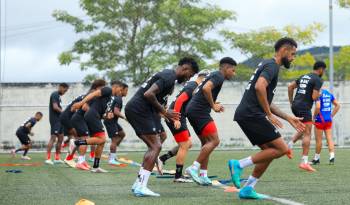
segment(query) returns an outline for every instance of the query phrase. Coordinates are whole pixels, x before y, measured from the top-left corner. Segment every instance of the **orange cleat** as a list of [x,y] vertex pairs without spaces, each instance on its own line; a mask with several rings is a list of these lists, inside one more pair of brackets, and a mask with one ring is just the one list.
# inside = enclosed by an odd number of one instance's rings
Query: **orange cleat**
[[85,160],[82,164],[89,169],[91,169],[91,167]]
[[293,150],[289,148],[286,154],[286,156],[290,159],[294,158],[293,157]]
[[306,163],[300,163],[299,166],[299,168],[309,172],[314,172],[317,171],[313,168],[312,168],[310,164]]
[[91,169],[89,168],[88,167],[83,164],[85,163],[77,163],[76,166],[77,169],[88,171]]

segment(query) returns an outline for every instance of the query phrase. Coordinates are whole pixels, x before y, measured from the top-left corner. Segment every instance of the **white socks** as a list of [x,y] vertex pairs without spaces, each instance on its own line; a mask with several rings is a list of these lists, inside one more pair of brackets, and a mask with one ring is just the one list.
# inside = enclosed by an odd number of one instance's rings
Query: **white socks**
[[79,155],[78,158],[78,163],[80,164],[84,162],[85,160],[85,155]]
[[316,153],[314,157],[314,160],[319,160],[320,158],[320,154],[318,154]]
[[116,156],[116,153],[110,153],[109,157],[109,161],[111,161],[115,160]]
[[201,164],[196,161],[195,160],[191,166],[192,169],[199,170],[200,166],[200,165]]
[[240,169],[241,167],[242,169],[246,167],[250,166],[254,164],[250,155],[249,157],[239,160]]
[[330,159],[334,158],[335,157],[335,153],[334,152],[330,152],[329,155],[330,155]]
[[254,177],[251,175],[250,175],[245,185],[245,186],[249,186],[254,188],[254,187],[257,183],[259,179]]
[[147,187],[148,181],[151,174],[151,172],[147,170],[146,170],[141,167],[140,171],[139,172],[138,181],[139,179],[139,184],[143,187]]
[[203,177],[207,177],[207,170],[200,169],[200,176]]
[[302,162],[306,164],[308,163],[308,156],[302,156]]

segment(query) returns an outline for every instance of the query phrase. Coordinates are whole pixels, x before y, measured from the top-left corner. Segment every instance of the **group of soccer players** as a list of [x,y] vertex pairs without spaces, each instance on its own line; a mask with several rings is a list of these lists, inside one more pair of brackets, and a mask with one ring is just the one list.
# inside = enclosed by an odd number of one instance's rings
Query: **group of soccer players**
[[[195,182],[200,185],[207,186],[213,184],[208,177],[208,168],[210,155],[219,144],[220,140],[215,122],[210,114],[212,109],[216,113],[224,112],[224,106],[216,101],[225,80],[230,80],[235,74],[237,64],[235,60],[229,57],[225,57],[220,60],[218,70],[209,73],[205,70],[199,71],[199,66],[193,58],[185,57],[180,60],[176,68],[164,70],[156,73],[143,83],[134,95],[125,106],[125,117],[121,112],[123,105],[122,98],[126,96],[128,91],[128,86],[120,81],[112,81],[109,87],[104,80],[95,80],[88,92],[76,98],[63,110],[61,104],[60,96],[64,95],[68,88],[68,84],[60,84],[58,90],[50,95],[50,114],[51,136],[48,146],[46,164],[61,163],[60,155],[64,132],[68,135],[70,140],[69,153],[64,161],[71,166],[83,170],[90,170],[96,173],[108,172],[99,166],[102,153],[106,140],[105,127],[111,140],[110,154],[108,160],[109,164],[118,164],[116,157],[116,148],[125,137],[125,133],[118,122],[119,117],[128,121],[139,138],[145,143],[148,148],[144,155],[142,165],[132,186],[132,191],[135,196],[161,196],[147,188],[149,178],[155,167],[161,172],[162,165],[171,157],[176,156],[176,172],[174,182]],[[322,130],[326,133],[330,151],[330,162],[334,164],[334,148],[330,131],[332,118],[339,109],[339,104],[330,93],[325,90],[320,91],[323,83],[321,78],[326,68],[324,62],[316,62],[312,73],[305,75],[289,84],[288,93],[293,115],[285,113],[272,103],[278,81],[278,76],[281,66],[289,68],[296,55],[297,44],[292,38],[281,38],[274,44],[275,54],[271,59],[263,60],[255,71],[248,84],[240,103],[235,112],[234,119],[253,145],[258,146],[262,151],[239,160],[233,159],[227,161],[233,184],[240,189],[238,197],[246,199],[262,199],[264,195],[256,193],[254,187],[274,159],[284,156],[292,157],[292,145],[299,139],[303,140],[302,162],[298,167],[308,171],[315,171],[310,165],[307,158],[309,150],[313,120],[316,119],[316,130],[317,148],[313,164],[319,164],[322,136]],[[185,119],[187,119],[201,142],[201,149],[198,156],[191,166],[185,168],[186,178],[183,173],[185,159],[188,151],[192,145],[191,136]],[[162,145],[166,137],[165,131],[161,123],[162,118],[168,126],[178,145],[167,153],[159,157]],[[21,136],[29,133],[35,122],[41,120],[42,114],[38,112],[35,117],[31,119],[18,129],[17,134],[24,146],[17,151],[23,150],[27,153],[29,146],[22,142]],[[283,119],[290,123],[297,131],[291,142],[287,144],[283,139],[279,131],[283,126],[279,118]],[[242,189],[240,182],[241,176],[245,168],[254,165],[253,171]],[[93,146],[94,154],[94,161],[92,169],[85,160],[85,156],[88,145]],[[177,94],[176,99],[167,106],[168,98],[173,92],[176,82],[184,85],[183,89]],[[51,162],[51,152],[54,142],[56,142],[55,162]],[[73,159],[75,151],[78,151],[78,161],[76,165]],[[312,105],[316,102],[315,113],[311,114]],[[336,105],[334,109],[330,108],[332,104]],[[295,96],[293,89],[297,89]]]

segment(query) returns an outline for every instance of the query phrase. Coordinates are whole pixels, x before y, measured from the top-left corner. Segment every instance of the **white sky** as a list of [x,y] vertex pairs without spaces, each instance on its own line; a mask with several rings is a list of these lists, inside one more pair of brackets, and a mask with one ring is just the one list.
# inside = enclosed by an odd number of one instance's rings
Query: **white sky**
[[[77,39],[72,27],[55,21],[51,15],[53,10],[58,9],[63,9],[76,16],[84,16],[84,13],[80,9],[78,0],[34,0],[30,1],[16,0],[6,0],[6,17],[7,31],[6,50],[4,43],[4,30],[1,26],[1,32],[2,40],[1,44],[2,62],[5,68],[1,79],[6,82],[80,82],[86,74],[95,72],[93,71],[80,71],[77,64],[73,64],[69,66],[60,66],[57,59],[59,53],[70,48]],[[328,0],[211,0],[205,0],[205,2],[218,5],[223,8],[235,11],[238,14],[237,21],[227,22],[224,26],[229,28],[235,31],[242,32],[269,26],[280,28],[288,24],[292,24],[305,26],[313,22],[319,22],[328,25]],[[350,9],[341,9],[334,5],[334,45],[350,45]],[[245,56],[241,55],[238,51],[229,49],[227,44],[227,49],[222,53],[216,56],[231,56],[240,61],[244,60]],[[328,26],[323,33],[321,33],[314,44],[319,46],[328,44]],[[2,0],[2,27],[4,24],[4,0]]]

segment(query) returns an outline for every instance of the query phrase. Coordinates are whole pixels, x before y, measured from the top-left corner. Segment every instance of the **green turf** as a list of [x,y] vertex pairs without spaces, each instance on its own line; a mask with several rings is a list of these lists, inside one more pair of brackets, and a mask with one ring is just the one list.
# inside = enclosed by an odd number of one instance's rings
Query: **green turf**
[[[207,187],[201,187],[194,184],[174,184],[171,179],[158,179],[152,175],[149,185],[151,189],[161,194],[161,198],[137,198],[132,195],[130,189],[135,179],[138,168],[129,166],[124,168],[111,167],[104,162],[101,167],[108,169],[111,173],[103,174],[96,174],[75,170],[62,165],[31,167],[0,167],[0,204],[23,205],[71,205],[83,198],[89,199],[99,205],[114,205],[119,204],[123,205],[134,204],[151,205],[164,204],[239,204],[276,204],[276,202],[268,201],[243,201],[238,199],[236,194],[224,193],[222,189]],[[325,150],[320,165],[315,167],[319,170],[315,173],[307,173],[299,170],[297,166],[299,159],[289,160],[285,157],[275,161],[256,187],[258,192],[307,204],[348,204],[350,189],[350,173],[348,157],[350,154],[350,150],[338,150],[336,154],[336,165],[331,166],[326,163],[327,155]],[[226,163],[229,158],[241,158],[255,151],[216,151],[211,158],[209,171],[209,175],[217,175],[223,179],[229,177]],[[0,164],[7,163],[24,163],[19,158],[13,159],[8,155],[0,154]],[[45,154],[28,154],[33,158],[31,162],[42,162]],[[142,153],[128,153],[126,157],[140,161]],[[17,174],[4,172],[8,169],[21,169],[24,173]],[[174,165],[174,159],[167,162],[166,168],[171,169]],[[191,152],[187,161],[192,161],[198,152]],[[244,174],[245,178],[252,169],[246,169]],[[301,151],[296,150],[296,154]]]

